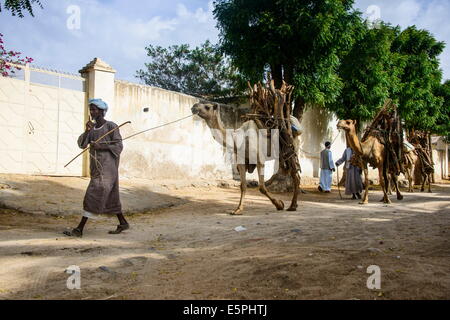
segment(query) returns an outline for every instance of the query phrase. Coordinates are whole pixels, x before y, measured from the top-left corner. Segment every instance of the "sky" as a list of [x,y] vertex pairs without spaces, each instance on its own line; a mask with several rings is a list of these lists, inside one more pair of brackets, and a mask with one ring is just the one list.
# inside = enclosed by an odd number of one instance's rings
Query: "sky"
[[[3,35],[7,49],[18,51],[33,58],[35,65],[55,70],[78,74],[78,71],[97,56],[117,70],[116,79],[139,82],[135,75],[137,70],[143,68],[147,59],[145,47],[150,44],[164,46],[187,43],[194,47],[208,39],[214,43],[218,42],[218,32],[212,12],[212,1],[202,0],[40,0],[45,9],[36,8],[34,18],[27,13],[24,18],[12,17],[10,12],[2,10],[0,14],[0,31]],[[447,42],[447,47],[440,57],[445,80],[450,78],[450,0],[356,0],[355,5],[366,17],[379,18],[394,25],[399,25],[403,28],[412,25],[429,30],[439,41]]]

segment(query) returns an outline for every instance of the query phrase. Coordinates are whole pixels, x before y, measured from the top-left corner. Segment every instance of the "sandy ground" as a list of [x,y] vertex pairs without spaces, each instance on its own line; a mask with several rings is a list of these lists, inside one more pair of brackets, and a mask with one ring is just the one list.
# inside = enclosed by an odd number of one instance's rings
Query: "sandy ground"
[[[120,235],[108,235],[107,231],[115,228],[115,219],[88,221],[83,239],[68,239],[60,234],[66,227],[75,226],[80,217],[72,215],[58,215],[52,216],[23,213],[8,209],[0,209],[0,298],[5,299],[351,299],[450,299],[450,184],[434,186],[434,193],[404,193],[405,199],[401,202],[392,197],[393,204],[387,206],[377,201],[382,197],[380,191],[371,191],[370,204],[362,206],[349,199],[340,200],[336,190],[329,194],[320,194],[312,187],[306,187],[308,194],[302,196],[298,212],[278,212],[255,188],[248,191],[244,216],[229,216],[239,200],[238,188],[199,187],[175,188],[165,194],[181,201],[166,209],[154,209],[127,216],[132,228]],[[81,271],[81,290],[68,290],[66,284],[69,275],[64,271],[71,265],[79,266]],[[378,265],[381,270],[381,290],[369,290],[366,285],[369,265]],[[288,207],[290,194],[278,194]],[[239,225],[247,229],[241,232],[234,231]]]

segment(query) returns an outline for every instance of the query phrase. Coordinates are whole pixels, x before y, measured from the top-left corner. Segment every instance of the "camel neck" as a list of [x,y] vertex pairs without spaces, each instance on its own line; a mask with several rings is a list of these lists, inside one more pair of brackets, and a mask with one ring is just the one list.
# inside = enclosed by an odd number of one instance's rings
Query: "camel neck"
[[220,116],[218,116],[214,118],[206,121],[208,126],[211,130],[214,139],[221,144],[225,145],[226,135],[226,131],[219,117]]
[[218,117],[216,117],[212,119],[207,121],[207,125],[212,129],[218,130],[225,134],[225,129],[223,124],[220,118]]
[[353,129],[349,130],[351,131],[346,132],[346,137],[349,145],[352,149],[352,150],[360,155],[362,155],[363,154],[362,145],[359,139],[356,134],[355,130]]

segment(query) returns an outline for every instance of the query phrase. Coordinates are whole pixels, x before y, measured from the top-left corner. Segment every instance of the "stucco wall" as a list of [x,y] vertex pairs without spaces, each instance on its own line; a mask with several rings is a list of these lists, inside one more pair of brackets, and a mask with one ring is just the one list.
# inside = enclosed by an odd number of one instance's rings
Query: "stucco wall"
[[[228,179],[233,177],[233,167],[226,159],[223,148],[213,139],[210,131],[205,122],[199,118],[193,117],[171,125],[142,134],[124,142],[125,148],[121,161],[120,174],[127,177],[138,177],[152,179]],[[191,107],[199,100],[190,96],[152,87],[121,81],[115,81],[115,106],[111,118],[119,124],[129,120],[133,123],[129,126],[124,127],[121,131],[124,137],[143,130],[176,120],[191,115]],[[339,159],[346,147],[344,133],[340,134],[336,127],[337,119],[327,111],[319,108],[310,108],[305,112],[302,124],[302,132],[300,149],[300,161],[302,168],[302,177],[319,178],[319,154],[325,142],[335,140],[332,149],[335,160]],[[238,128],[242,122],[241,115],[245,113],[247,106],[233,107],[221,106],[221,117],[226,128]],[[274,161],[266,163],[266,179],[270,178],[273,172]],[[256,170],[254,174],[249,175],[249,179],[257,179]],[[377,177],[376,172],[371,171],[372,177]],[[148,108],[148,112],[144,112],[144,108]]]
[[[88,117],[87,98],[101,98],[108,102],[110,109],[106,117],[119,124],[129,120],[133,123],[120,129],[123,137],[191,115],[191,107],[199,100],[190,96],[161,89],[113,79],[115,70],[98,57],[81,70],[86,80],[77,76],[35,68],[28,66],[23,70],[22,79],[16,79],[0,77],[0,117],[3,121],[0,125],[0,139],[3,143],[0,152],[0,172],[19,173],[73,175],[87,175],[88,153],[78,159],[67,168],[62,167],[77,153],[76,139],[83,130],[85,121]],[[179,122],[142,134],[124,142],[125,148],[121,158],[120,174],[125,177],[135,177],[151,179],[205,179],[210,180],[238,178],[237,172],[228,159],[222,146],[215,141],[205,122],[197,117],[191,117]],[[336,126],[338,120],[330,113],[323,109],[316,107],[306,109],[301,125],[300,160],[303,182],[319,178],[319,155],[326,141],[334,142],[331,149],[335,161],[340,158],[346,146],[344,133],[339,133]],[[249,105],[233,106],[220,105],[221,118],[226,128],[237,129],[243,122],[241,116],[249,111]],[[436,141],[434,154],[437,181],[448,176],[448,145],[441,140]],[[265,175],[268,180],[273,175],[274,161],[266,163]],[[370,177],[376,180],[379,174],[374,170],[370,170]],[[256,171],[248,179],[258,179]]]
[[[213,140],[209,129],[201,119],[189,118],[180,122],[139,135],[124,142],[124,151],[121,159],[120,174],[127,177],[137,177],[153,179],[232,179],[231,167],[225,163],[222,147]],[[133,123],[121,130],[123,136],[125,137],[137,132],[182,118],[191,115],[191,107],[199,100],[193,97],[157,88],[139,85],[123,81],[115,81],[115,107],[113,115],[113,120],[119,124],[129,120]],[[144,108],[148,108],[149,112],[144,112]]]
[[448,179],[449,173],[448,160],[449,162],[448,155],[448,145],[444,141],[442,137],[436,137],[437,142],[432,144],[433,148],[433,159],[435,172],[434,176],[436,181],[440,181],[444,179]]

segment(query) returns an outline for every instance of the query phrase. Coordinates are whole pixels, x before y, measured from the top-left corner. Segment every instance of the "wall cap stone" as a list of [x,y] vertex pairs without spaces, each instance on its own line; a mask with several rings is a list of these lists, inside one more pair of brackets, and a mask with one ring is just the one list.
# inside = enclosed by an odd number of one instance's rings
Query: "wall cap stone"
[[97,57],[92,60],[92,61],[79,71],[81,75],[82,74],[85,74],[93,70],[103,71],[105,72],[116,73],[116,70],[114,69],[108,64],[99,58]]

